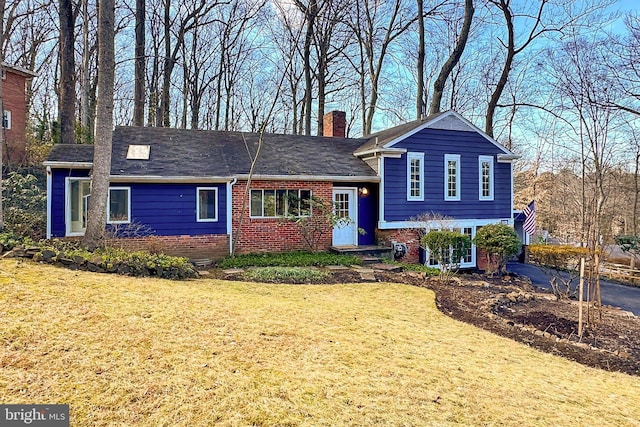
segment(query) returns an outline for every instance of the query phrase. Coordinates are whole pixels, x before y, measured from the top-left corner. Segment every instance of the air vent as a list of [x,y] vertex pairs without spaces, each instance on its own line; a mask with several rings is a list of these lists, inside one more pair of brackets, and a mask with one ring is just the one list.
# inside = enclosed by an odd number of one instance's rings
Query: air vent
[[125,159],[132,160],[149,160],[150,150],[150,145],[129,145],[127,154]]

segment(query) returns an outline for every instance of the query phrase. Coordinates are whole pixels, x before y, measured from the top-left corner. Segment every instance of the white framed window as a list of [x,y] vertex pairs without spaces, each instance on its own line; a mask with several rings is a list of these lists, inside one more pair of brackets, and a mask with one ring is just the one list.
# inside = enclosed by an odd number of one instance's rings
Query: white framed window
[[479,156],[479,200],[494,200],[494,169],[493,156]]
[[461,192],[460,183],[460,155],[449,154],[445,154],[444,159],[444,199],[448,201],[459,201]]
[[131,214],[130,191],[130,187],[109,187],[109,190],[107,206],[107,224],[123,224],[130,223]]
[[424,201],[424,153],[407,153],[407,201]]
[[197,205],[196,209],[197,215],[197,222],[214,222],[218,221],[218,208],[217,195],[218,189],[214,187],[197,187]]
[[3,111],[2,123],[2,127],[5,129],[10,130],[12,127],[12,120],[11,111],[7,110]]
[[298,190],[284,189],[252,189],[250,192],[250,216],[253,218],[274,218],[286,216],[292,216],[299,217],[310,216],[312,212],[312,194],[311,190],[302,189]]
[[91,190],[91,182],[90,178],[75,178],[67,177],[65,181],[65,232],[66,236],[82,236],[86,230],[88,207]]

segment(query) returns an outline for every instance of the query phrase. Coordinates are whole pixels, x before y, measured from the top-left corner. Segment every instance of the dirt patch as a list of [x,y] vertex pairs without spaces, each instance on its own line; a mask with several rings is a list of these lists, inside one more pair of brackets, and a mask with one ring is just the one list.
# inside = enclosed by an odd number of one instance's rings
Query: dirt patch
[[[375,280],[383,282],[401,282],[435,290],[437,306],[440,310],[453,318],[520,342],[542,351],[561,356],[585,365],[609,371],[618,371],[633,375],[640,376],[640,318],[612,307],[603,307],[601,312],[592,309],[588,320],[585,308],[584,319],[587,324],[582,336],[578,337],[578,306],[576,301],[556,301],[554,296],[547,290],[533,287],[527,279],[513,275],[491,280],[476,274],[459,276],[449,284],[443,284],[435,278],[425,279],[422,275],[410,272],[394,273],[375,271]],[[338,270],[323,280],[323,284],[363,282],[361,273],[353,270]],[[217,270],[208,277],[242,281],[241,274],[226,275]]]

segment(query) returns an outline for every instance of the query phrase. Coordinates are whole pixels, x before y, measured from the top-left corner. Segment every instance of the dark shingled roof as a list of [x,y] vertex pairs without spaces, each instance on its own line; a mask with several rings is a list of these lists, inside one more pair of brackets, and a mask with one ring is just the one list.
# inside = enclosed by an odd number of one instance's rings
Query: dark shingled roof
[[[183,176],[200,177],[229,177],[249,174],[251,160],[249,153],[255,155],[260,135],[252,133],[192,130],[150,127],[116,127],[113,137],[112,175],[175,177]],[[336,138],[293,135],[265,134],[262,150],[254,171],[255,175],[348,177],[376,177],[375,172],[364,162],[353,155],[354,151],[367,140],[361,139]],[[75,146],[55,145],[47,161],[54,162],[92,161],[92,153],[84,150],[92,146]],[[150,145],[150,160],[126,160],[127,148],[131,145]]]
[[92,163],[93,159],[93,145],[75,144],[55,144],[52,149],[46,160],[48,162],[82,163]]
[[421,119],[412,121],[372,134],[363,137],[362,138],[368,140],[355,151],[359,153],[383,147],[387,143],[410,132],[420,126],[428,122],[433,120],[443,114],[445,112],[438,113],[432,114]]

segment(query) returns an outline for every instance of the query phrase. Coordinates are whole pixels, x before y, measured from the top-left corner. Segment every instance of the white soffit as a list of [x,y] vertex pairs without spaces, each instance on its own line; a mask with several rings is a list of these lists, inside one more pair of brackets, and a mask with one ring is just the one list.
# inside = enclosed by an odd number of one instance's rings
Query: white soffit
[[126,159],[131,160],[149,160],[150,150],[150,145],[129,145],[126,157]]

